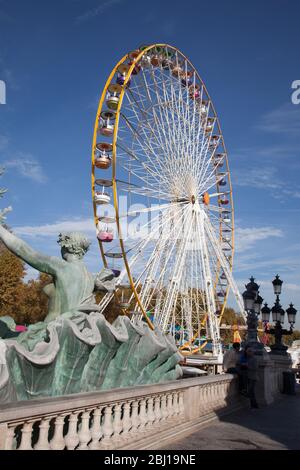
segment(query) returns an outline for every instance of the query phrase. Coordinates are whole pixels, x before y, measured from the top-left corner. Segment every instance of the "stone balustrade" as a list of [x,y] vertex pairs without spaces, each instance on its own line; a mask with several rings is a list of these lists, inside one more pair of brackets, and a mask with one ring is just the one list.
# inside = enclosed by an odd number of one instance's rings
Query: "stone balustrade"
[[0,449],[37,450],[44,450],[124,449],[154,448],[172,437],[185,434],[222,414],[228,413],[242,406],[237,391],[236,378],[228,374],[188,379],[159,384],[97,392],[94,392],[8,404],[0,408]]

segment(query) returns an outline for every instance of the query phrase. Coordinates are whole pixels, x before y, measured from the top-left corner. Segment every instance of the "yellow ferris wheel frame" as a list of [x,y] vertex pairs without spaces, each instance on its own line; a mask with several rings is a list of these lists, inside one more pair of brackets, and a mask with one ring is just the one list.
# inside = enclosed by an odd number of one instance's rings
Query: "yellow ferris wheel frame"
[[[153,330],[154,326],[147,314],[141,302],[132,277],[123,241],[120,223],[117,186],[116,176],[117,168],[117,143],[120,113],[127,83],[131,78],[133,70],[144,54],[153,49],[158,48],[168,48],[178,53],[189,63],[203,87],[208,98],[215,116],[220,135],[223,135],[218,117],[212,100],[203,81],[195,68],[189,59],[177,48],[168,44],[162,43],[156,43],[143,48],[131,64],[122,87],[117,108],[115,112],[115,120],[112,144],[112,184],[113,198],[118,236],[123,259],[126,269],[131,289],[145,319],[149,327]],[[95,121],[92,144],[92,166],[91,179],[94,220],[96,227],[98,222],[97,207],[95,200],[95,154],[99,124],[99,120],[108,90],[108,88],[117,72],[119,66],[128,60],[130,53],[126,53],[112,70],[104,86],[98,105]],[[231,256],[230,269],[232,272],[234,252],[234,210],[232,194],[232,188],[226,148],[223,137],[222,144],[224,149],[228,182],[229,188],[228,195],[230,199],[231,213]],[[229,292],[229,285],[227,284],[226,291],[219,319],[220,324],[226,305]],[[102,242],[98,240],[101,255],[104,267],[108,267]],[[199,333],[197,330],[192,340],[187,342],[179,348],[181,350],[192,345]],[[206,341],[204,344],[189,353],[185,350],[184,354],[192,354],[201,350],[207,343]],[[220,216],[219,229],[219,240],[222,241],[222,220]],[[201,327],[205,326],[207,314],[201,324]],[[218,280],[218,274],[215,280],[215,290]]]

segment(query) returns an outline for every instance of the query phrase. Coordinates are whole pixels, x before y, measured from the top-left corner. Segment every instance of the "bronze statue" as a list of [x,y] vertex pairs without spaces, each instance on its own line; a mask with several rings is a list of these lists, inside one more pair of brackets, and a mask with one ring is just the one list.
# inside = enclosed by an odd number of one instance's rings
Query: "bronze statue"
[[0,238],[9,250],[31,266],[41,272],[51,275],[54,282],[46,286],[44,290],[49,298],[49,307],[47,316],[45,321],[50,322],[63,313],[79,311],[83,308],[86,312],[88,304],[93,311],[97,310],[94,299],[94,290],[110,291],[114,290],[114,275],[112,271],[108,269],[104,269],[95,276],[88,271],[82,259],[90,247],[90,241],[83,235],[75,232],[60,234],[58,240],[61,247],[61,251],[62,259],[52,256],[45,255],[34,250],[25,242],[7,230],[4,226],[0,224]]

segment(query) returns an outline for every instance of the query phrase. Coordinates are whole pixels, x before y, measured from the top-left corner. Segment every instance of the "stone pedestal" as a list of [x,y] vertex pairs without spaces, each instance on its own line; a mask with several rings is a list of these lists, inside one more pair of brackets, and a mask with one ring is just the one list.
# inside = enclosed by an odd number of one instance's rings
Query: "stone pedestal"
[[292,369],[292,360],[290,354],[287,353],[283,354],[275,354],[271,352],[269,356],[274,365],[273,368],[273,388],[274,400],[283,390],[283,371],[287,371]]
[[273,377],[272,379],[274,365],[268,354],[264,352],[264,354],[256,356],[258,363],[258,380],[256,386],[256,395],[257,401],[259,405],[268,405],[274,401],[272,389]]
[[283,372],[291,369],[292,362],[289,354],[283,354],[283,355],[264,352],[262,355],[258,355],[256,356],[258,363],[258,379],[256,387],[256,396],[259,405],[268,405],[270,404],[279,397],[283,390]]

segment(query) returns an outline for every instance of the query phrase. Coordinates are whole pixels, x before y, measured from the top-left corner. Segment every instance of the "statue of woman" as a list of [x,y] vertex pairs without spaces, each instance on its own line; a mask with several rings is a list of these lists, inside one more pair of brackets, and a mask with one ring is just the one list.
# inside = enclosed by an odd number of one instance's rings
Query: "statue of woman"
[[0,223],[0,238],[9,250],[28,264],[39,271],[51,275],[53,279],[53,283],[49,284],[45,287],[45,292],[49,298],[49,304],[48,313],[45,321],[50,322],[63,313],[78,311],[82,307],[88,304],[95,307],[93,290],[114,291],[114,275],[112,271],[108,269],[103,269],[96,277],[88,271],[82,259],[90,247],[90,241],[83,235],[75,232],[60,234],[58,240],[61,247],[61,251],[62,259],[54,256],[47,256],[32,249],[29,245],[9,231]]

